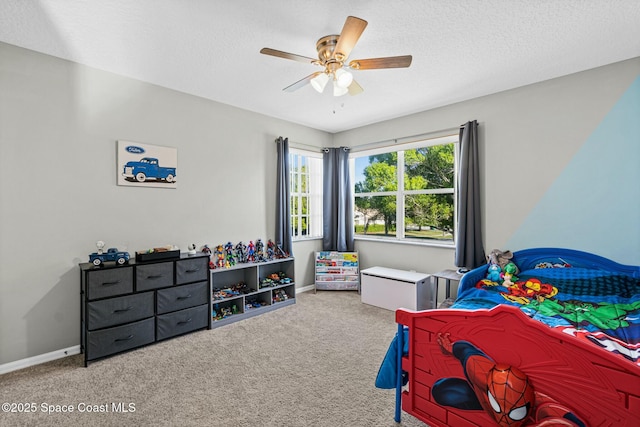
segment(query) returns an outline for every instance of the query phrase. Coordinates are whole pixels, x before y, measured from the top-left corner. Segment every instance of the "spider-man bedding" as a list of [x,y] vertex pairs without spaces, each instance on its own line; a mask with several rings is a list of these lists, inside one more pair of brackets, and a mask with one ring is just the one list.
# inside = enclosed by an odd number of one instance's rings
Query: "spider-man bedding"
[[397,399],[396,421],[400,421],[400,400],[403,409],[431,426],[534,426],[553,425],[576,426],[637,426],[640,419],[640,267],[622,265],[592,254],[564,249],[543,248],[515,252],[513,261],[521,270],[506,281],[489,279],[486,265],[463,276],[455,304],[449,309],[418,312],[401,309],[396,312],[399,331],[382,364],[376,383],[380,387],[395,386]]

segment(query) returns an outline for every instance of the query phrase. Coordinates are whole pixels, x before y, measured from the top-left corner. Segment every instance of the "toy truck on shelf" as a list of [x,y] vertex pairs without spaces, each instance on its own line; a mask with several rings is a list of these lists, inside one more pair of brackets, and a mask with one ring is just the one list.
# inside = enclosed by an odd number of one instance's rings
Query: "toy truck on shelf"
[[115,261],[119,265],[123,265],[128,262],[130,257],[128,252],[118,251],[118,248],[110,248],[105,252],[95,252],[89,255],[89,262],[94,264],[97,267],[101,266],[104,262],[111,261]]
[[145,157],[137,161],[130,161],[125,164],[123,172],[124,177],[131,181],[144,182],[149,179],[162,180],[171,183],[175,181],[176,175],[176,168],[160,166],[157,158]]

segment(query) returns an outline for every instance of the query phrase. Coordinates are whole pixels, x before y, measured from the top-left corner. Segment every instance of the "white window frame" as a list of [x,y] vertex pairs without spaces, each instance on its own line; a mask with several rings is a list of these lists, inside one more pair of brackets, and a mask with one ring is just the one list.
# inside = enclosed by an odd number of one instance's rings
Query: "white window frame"
[[[363,235],[354,233],[355,239],[366,240],[384,240],[412,244],[435,246],[455,247],[455,243],[457,219],[457,183],[459,156],[459,135],[449,135],[430,139],[423,139],[403,144],[399,144],[366,150],[350,152],[350,164],[351,180],[353,184],[354,204],[355,209],[355,198],[359,196],[396,196],[396,231],[395,236],[375,236]],[[454,207],[453,232],[453,239],[449,241],[423,240],[405,237],[405,196],[415,194],[452,194]],[[454,189],[438,189],[404,190],[404,152],[408,150],[446,144],[454,143]],[[379,154],[398,153],[396,172],[397,186],[397,191],[355,193],[355,159]]]
[[[322,153],[290,147],[289,151],[290,159],[294,156],[307,158],[307,163],[308,169],[306,173],[309,179],[307,187],[307,192],[294,192],[293,188],[301,189],[303,174],[295,173],[291,164],[290,170],[291,188],[291,197],[297,197],[298,201],[297,206],[301,207],[303,198],[307,197],[308,203],[308,212],[304,216],[301,211],[297,212],[293,212],[293,206],[291,206],[291,217],[297,216],[298,230],[293,230],[294,224],[292,220],[292,241],[300,240],[317,239],[323,237],[322,208],[323,176],[323,172]],[[303,236],[301,226],[302,220],[305,216],[307,220],[307,234]],[[293,179],[298,179],[297,186],[294,187]]]

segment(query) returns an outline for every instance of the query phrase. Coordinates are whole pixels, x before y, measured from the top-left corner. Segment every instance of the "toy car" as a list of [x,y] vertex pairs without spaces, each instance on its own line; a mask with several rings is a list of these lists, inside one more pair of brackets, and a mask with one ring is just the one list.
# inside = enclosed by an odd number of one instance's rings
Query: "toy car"
[[119,265],[123,265],[129,262],[130,257],[128,252],[118,251],[118,248],[109,248],[106,252],[98,253],[100,252],[95,252],[89,255],[89,262],[93,263],[97,267],[108,261],[115,261]]

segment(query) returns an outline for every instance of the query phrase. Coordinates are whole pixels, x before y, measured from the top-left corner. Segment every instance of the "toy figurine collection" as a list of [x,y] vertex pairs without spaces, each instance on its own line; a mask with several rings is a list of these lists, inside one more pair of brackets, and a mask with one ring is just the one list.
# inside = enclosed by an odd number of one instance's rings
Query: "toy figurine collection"
[[[257,285],[258,289],[254,289],[243,282],[212,289],[212,296],[214,303],[212,310],[212,319],[216,321],[224,319],[236,314],[246,312],[253,309],[288,300],[292,298],[284,288],[274,289],[271,293],[271,302],[265,299],[264,293],[260,295],[255,293],[262,289],[289,285],[293,283],[292,279],[283,272],[270,274],[266,277],[260,279]],[[247,245],[241,241],[235,245],[231,242],[214,246],[213,251],[209,245],[204,245],[200,251],[210,255],[209,269],[228,269],[242,263],[259,263],[288,258],[289,254],[270,239],[264,244],[262,239],[250,240]],[[242,300],[238,296],[244,296],[244,307],[236,305]]]
[[[257,239],[255,243],[251,240],[247,246],[242,241],[234,246],[231,242],[216,245],[213,251],[207,243],[201,248],[201,252],[210,255],[209,269],[224,268],[229,268],[239,263],[251,263],[271,261],[277,259],[289,258],[289,254],[282,249],[281,245],[276,245],[270,238],[265,246],[261,239]],[[96,244],[98,250],[89,255],[89,261],[97,267],[102,267],[105,262],[113,261],[118,265],[128,264],[130,257],[129,253],[113,248],[104,251],[105,242],[99,240]],[[140,262],[149,261],[155,261],[167,258],[179,258],[180,254],[179,248],[173,245],[150,249],[136,252],[136,261]],[[187,254],[195,255],[196,244],[189,244]]]
[[229,268],[239,263],[256,263],[288,258],[289,254],[282,249],[281,245],[275,243],[269,238],[265,249],[265,245],[260,238],[255,241],[251,241],[246,245],[241,241],[234,246],[232,242],[228,242],[224,245],[222,244],[216,245],[213,251],[206,243],[201,249],[201,252],[209,254],[211,259],[209,265],[210,269],[225,268]]

